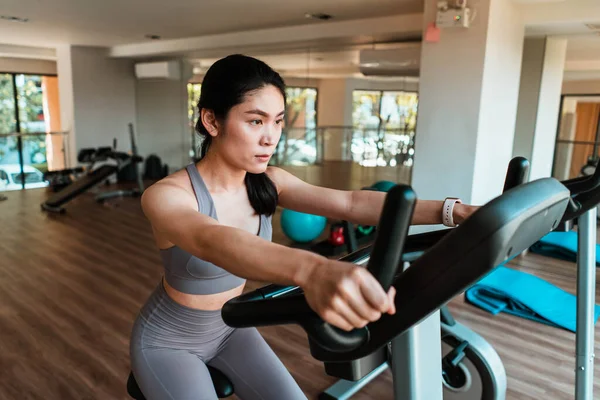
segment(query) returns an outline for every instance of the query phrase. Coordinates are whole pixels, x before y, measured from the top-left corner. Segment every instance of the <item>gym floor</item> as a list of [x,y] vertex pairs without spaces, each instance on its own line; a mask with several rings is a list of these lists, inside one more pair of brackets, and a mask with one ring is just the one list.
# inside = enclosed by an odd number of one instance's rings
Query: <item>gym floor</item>
[[[127,399],[125,384],[129,370],[128,344],[131,325],[140,307],[159,282],[161,275],[161,261],[151,235],[150,227],[143,215],[137,199],[125,198],[104,206],[97,205],[89,193],[69,204],[67,215],[50,215],[40,212],[39,205],[47,195],[45,190],[6,192],[8,200],[0,203],[0,328],[0,399]],[[508,376],[508,399],[572,399],[574,390],[574,364],[575,334],[504,314],[494,317],[468,304],[459,296],[448,305],[456,319],[479,333],[493,345],[503,360]],[[305,333],[295,326],[259,328],[265,338],[279,356],[311,400],[337,379],[325,375],[322,364],[310,357]],[[368,169],[346,164],[328,164],[323,167],[289,168],[292,172],[312,183],[334,187],[358,189],[380,179],[403,181],[408,175],[408,171],[379,168]],[[575,264],[528,254],[514,259],[513,267],[536,275],[571,292],[575,293],[576,271]],[[393,399],[389,370],[372,382],[352,399]],[[289,244],[279,227],[278,213],[274,218],[274,242]],[[600,354],[600,329],[596,329],[596,354]],[[261,286],[260,282],[248,282],[248,290]],[[600,393],[600,379],[596,379],[595,393]],[[596,362],[596,376],[600,375],[600,364]]]

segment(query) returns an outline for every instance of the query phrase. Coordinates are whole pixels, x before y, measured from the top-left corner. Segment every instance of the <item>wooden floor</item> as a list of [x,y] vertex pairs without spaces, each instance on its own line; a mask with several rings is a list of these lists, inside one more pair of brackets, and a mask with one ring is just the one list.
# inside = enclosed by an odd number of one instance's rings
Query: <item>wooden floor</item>
[[[128,343],[132,323],[139,309],[161,278],[161,261],[152,239],[149,225],[142,215],[138,199],[124,199],[103,207],[95,203],[90,195],[85,195],[69,204],[67,215],[50,215],[40,212],[39,205],[46,195],[44,190],[7,192],[8,200],[0,202],[0,399],[127,399],[125,383],[129,370]],[[457,320],[484,336],[496,349],[504,362],[508,376],[508,399],[573,399],[575,335],[563,330],[505,315],[494,317],[466,303],[459,297],[451,302],[450,308]],[[259,329],[311,400],[336,380],[324,374],[322,364],[312,359],[307,347],[306,335],[295,325]],[[574,294],[576,271],[574,264],[529,254],[516,259],[513,266],[541,277]],[[318,166],[304,170],[304,178],[316,184],[320,180],[329,186],[359,188],[379,179],[391,179],[390,170],[356,172],[353,167],[338,166],[335,170],[319,171]],[[386,372],[353,398],[385,400],[392,399],[390,372]],[[277,214],[274,220],[274,242],[287,243],[279,227]],[[600,398],[600,365],[596,362],[596,398]],[[596,354],[600,343],[600,333],[596,333]],[[254,288],[260,284],[251,281],[247,287]]]

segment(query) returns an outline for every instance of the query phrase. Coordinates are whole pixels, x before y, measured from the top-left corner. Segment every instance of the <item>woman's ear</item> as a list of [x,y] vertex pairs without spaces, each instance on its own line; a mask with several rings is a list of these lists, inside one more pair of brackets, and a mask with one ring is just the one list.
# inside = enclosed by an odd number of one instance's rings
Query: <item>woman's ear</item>
[[201,119],[202,123],[212,137],[216,137],[219,132],[219,125],[214,113],[212,110],[208,110],[203,108],[201,111]]

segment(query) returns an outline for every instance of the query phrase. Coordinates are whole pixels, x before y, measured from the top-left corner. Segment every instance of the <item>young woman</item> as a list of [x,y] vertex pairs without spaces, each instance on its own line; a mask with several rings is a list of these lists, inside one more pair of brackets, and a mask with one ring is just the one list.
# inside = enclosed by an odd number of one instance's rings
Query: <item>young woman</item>
[[[326,258],[313,253],[271,243],[271,218],[278,204],[286,208],[367,225],[376,225],[383,205],[384,193],[369,191],[342,191],[309,185],[281,169],[267,166],[280,138],[285,107],[285,86],[281,77],[262,61],[240,55],[232,55],[216,62],[207,72],[202,84],[197,131],[204,136],[200,161],[158,182],[145,191],[142,200],[144,213],[150,221],[165,269],[164,277],[140,312],[132,332],[130,353],[133,373],[147,399],[217,399],[206,365],[212,366],[223,372],[233,383],[237,396],[243,400],[262,399],[306,399],[305,395],[256,329],[232,329],[221,320],[221,309],[224,303],[242,293],[246,279],[302,287],[310,306],[326,321],[344,330],[350,330],[376,320],[384,313],[394,313],[394,288],[386,293],[366,269]],[[417,201],[413,224],[442,224],[443,201]],[[445,208],[451,223],[461,223],[475,208],[457,202],[453,208]]]

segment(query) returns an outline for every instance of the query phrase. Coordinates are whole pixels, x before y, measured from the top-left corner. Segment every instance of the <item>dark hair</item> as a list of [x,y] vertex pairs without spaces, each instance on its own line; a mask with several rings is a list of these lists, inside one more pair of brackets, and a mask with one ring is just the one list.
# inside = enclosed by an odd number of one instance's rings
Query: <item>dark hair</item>
[[[212,110],[219,121],[224,121],[231,108],[243,102],[246,94],[253,91],[269,85],[275,86],[281,93],[286,104],[285,84],[280,75],[265,63],[257,59],[239,54],[234,54],[221,59],[214,63],[207,71],[202,82],[200,98],[198,104],[199,115],[203,109]],[[247,173],[245,179],[248,197],[253,208],[259,214],[273,215],[279,202],[276,188],[271,179],[264,173],[257,174]],[[201,148],[200,160],[205,156],[212,142],[212,138],[199,116],[196,127],[197,132],[204,137]]]

